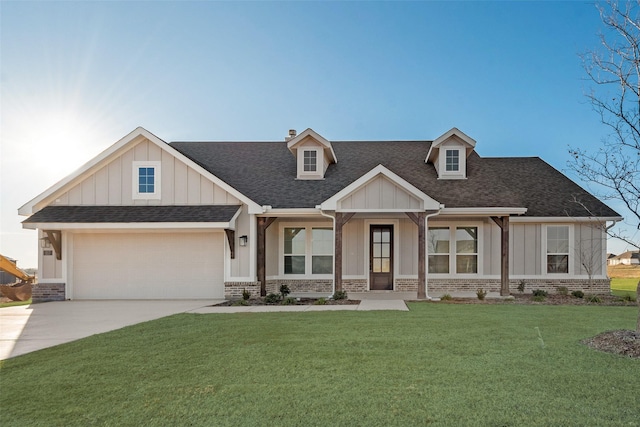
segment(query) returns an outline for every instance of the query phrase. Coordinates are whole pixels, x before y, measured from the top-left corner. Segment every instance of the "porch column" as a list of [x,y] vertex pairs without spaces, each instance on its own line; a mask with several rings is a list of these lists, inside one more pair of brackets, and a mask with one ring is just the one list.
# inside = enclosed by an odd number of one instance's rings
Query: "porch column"
[[509,216],[502,217],[490,217],[501,229],[501,285],[500,296],[506,296],[510,295],[509,284]]
[[406,212],[406,215],[418,226],[418,284],[417,299],[426,299],[426,253],[425,224],[426,212],[420,212],[416,213],[410,212]]
[[257,220],[257,278],[260,283],[260,288],[261,296],[266,296],[266,229],[277,219],[274,217],[258,217]]
[[353,217],[355,213],[346,213],[336,212],[335,217],[334,244],[334,276],[335,292],[342,291],[342,227]]

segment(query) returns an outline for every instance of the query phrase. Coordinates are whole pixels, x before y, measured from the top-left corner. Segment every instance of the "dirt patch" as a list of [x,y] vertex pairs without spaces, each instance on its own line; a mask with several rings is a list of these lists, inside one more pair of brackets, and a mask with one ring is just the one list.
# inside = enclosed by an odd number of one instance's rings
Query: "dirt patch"
[[582,341],[582,343],[596,350],[620,355],[640,359],[640,332],[637,332],[629,330],[616,330],[614,331],[607,331],[596,336]]

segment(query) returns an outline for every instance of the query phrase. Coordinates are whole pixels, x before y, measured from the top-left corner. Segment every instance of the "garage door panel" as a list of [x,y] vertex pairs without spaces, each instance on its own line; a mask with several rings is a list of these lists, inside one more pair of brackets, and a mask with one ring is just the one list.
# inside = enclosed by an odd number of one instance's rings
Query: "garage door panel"
[[223,234],[219,232],[203,233],[135,233],[99,234],[78,234],[74,236],[73,283],[73,297],[77,299],[176,299],[199,298],[224,298]]

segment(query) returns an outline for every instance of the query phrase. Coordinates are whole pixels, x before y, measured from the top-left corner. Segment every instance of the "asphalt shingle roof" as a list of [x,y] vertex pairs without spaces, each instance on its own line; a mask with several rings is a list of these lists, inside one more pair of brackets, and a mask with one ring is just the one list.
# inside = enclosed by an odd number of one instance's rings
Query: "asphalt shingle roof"
[[482,158],[474,150],[467,160],[467,180],[439,180],[434,166],[424,162],[431,144],[429,141],[369,141],[347,142],[331,142],[339,163],[329,165],[323,180],[296,180],[296,160],[284,142],[172,142],[171,146],[260,205],[270,205],[274,208],[314,208],[375,167],[381,164],[447,207],[528,207],[526,216],[547,217],[585,217],[594,215],[607,217],[620,216],[617,213],[561,173],[539,158]]
[[129,223],[152,222],[229,222],[241,206],[235,205],[200,205],[178,206],[156,206],[48,206],[29,217],[24,223]]

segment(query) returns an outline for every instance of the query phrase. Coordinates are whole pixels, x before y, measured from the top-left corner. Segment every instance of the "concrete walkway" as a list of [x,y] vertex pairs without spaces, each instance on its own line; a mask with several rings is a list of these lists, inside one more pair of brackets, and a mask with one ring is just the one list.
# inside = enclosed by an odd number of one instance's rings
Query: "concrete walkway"
[[400,299],[385,300],[363,299],[359,305],[310,305],[288,306],[250,306],[216,307],[223,300],[119,301],[64,301],[0,308],[0,360],[20,355],[128,326],[184,312],[203,314],[214,313],[269,312],[304,312],[349,310],[358,311],[381,310],[397,310],[408,311],[406,304]]

